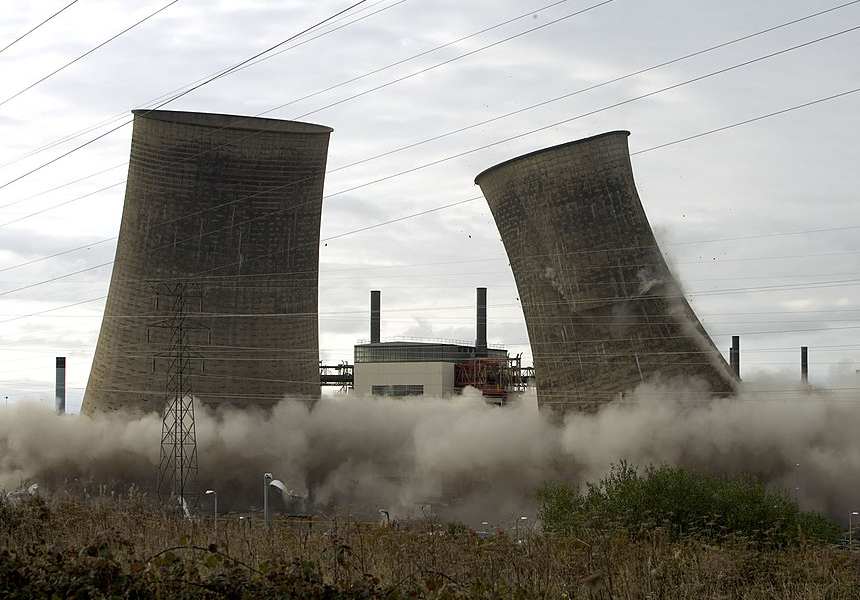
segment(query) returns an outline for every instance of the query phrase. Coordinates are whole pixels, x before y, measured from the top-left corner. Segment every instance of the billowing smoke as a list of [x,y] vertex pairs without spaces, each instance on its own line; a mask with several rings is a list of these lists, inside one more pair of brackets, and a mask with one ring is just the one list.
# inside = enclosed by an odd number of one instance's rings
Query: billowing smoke
[[[806,507],[820,510],[839,520],[860,505],[855,488],[860,476],[860,408],[857,391],[817,392],[781,384],[775,379],[746,385],[737,398],[710,398],[696,385],[650,383],[640,386],[629,400],[608,404],[595,414],[571,413],[563,424],[551,424],[538,411],[533,393],[503,409],[486,405],[477,391],[452,398],[364,398],[352,396],[325,396],[310,412],[303,402],[285,400],[269,412],[229,409],[196,411],[201,489],[217,489],[220,506],[242,510],[260,504],[263,472],[270,471],[299,497],[276,502],[278,510],[297,513],[349,509],[370,513],[385,507],[394,518],[430,511],[442,517],[477,523],[535,514],[535,489],[550,480],[594,481],[622,458],[639,465],[666,462],[718,473],[753,472],[774,487],[787,488]],[[38,482],[42,489],[57,493],[102,484],[120,489],[132,483],[154,494],[162,420],[158,416],[57,416],[39,404],[19,404],[0,411],[0,486],[13,490],[25,482]]]

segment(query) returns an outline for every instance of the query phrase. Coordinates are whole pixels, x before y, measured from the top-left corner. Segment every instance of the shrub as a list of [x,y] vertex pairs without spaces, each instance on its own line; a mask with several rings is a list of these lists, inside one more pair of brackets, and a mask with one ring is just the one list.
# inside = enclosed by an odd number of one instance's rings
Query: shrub
[[586,526],[602,527],[613,524],[623,527],[634,535],[643,535],[654,527],[663,526],[676,539],[683,534],[694,534],[714,538],[737,534],[759,541],[780,545],[804,539],[835,541],[839,535],[838,526],[816,512],[802,512],[787,492],[770,490],[754,477],[745,474],[729,477],[705,474],[666,465],[648,467],[642,472],[624,462],[612,466],[610,473],[596,484],[588,482],[585,494],[562,483],[548,484],[537,492],[542,504],[538,514],[546,531],[575,534]]

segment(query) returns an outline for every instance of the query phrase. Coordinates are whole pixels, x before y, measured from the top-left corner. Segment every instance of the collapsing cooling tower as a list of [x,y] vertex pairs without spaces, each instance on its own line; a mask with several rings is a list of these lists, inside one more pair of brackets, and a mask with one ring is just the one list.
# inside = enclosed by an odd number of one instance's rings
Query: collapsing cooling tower
[[[183,372],[194,396],[209,404],[270,405],[286,396],[319,397],[317,298],[319,237],[324,174],[331,128],[305,123],[224,115],[165,111],[136,111],[124,208],[108,298],[83,407],[85,414],[117,409],[160,410],[177,369],[171,365],[181,339],[188,361]],[[181,311],[175,293],[182,291],[186,309]],[[156,291],[163,293],[156,310]],[[181,313],[189,319],[179,328]]]
[[572,409],[590,410],[657,376],[665,380],[681,376],[703,379],[714,393],[730,393],[738,382],[688,305],[662,257],[636,191],[627,144],[628,131],[616,131],[526,154],[488,169],[475,178],[487,200],[503,240],[519,292],[534,358],[539,406],[561,412]]

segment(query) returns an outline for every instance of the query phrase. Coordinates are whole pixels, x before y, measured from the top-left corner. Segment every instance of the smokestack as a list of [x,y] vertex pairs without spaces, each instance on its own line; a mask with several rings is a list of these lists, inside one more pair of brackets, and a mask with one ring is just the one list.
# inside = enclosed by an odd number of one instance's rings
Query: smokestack
[[66,395],[66,357],[56,357],[56,374],[55,397],[55,409],[57,414],[61,415],[65,413]]
[[740,379],[740,336],[732,336],[732,346],[730,350],[730,366],[735,375]]
[[808,346],[801,346],[800,350],[801,352],[801,379],[803,384],[808,385]]
[[381,318],[380,308],[381,306],[381,291],[375,290],[371,292],[370,321],[370,343],[380,343]]
[[487,288],[480,286],[477,290],[477,318],[476,335],[475,352],[477,357],[485,357],[488,355],[487,346]]

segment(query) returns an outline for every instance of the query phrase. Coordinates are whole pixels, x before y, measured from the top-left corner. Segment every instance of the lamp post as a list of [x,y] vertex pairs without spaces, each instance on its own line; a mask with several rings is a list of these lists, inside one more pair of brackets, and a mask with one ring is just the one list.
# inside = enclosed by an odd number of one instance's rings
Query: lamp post
[[388,511],[384,509],[379,509],[379,511],[378,512],[386,517],[386,524],[390,526],[390,516]]
[[218,501],[217,492],[214,490],[206,490],[205,493],[207,495],[213,495],[214,499],[214,534],[217,541],[218,521]]
[[295,494],[292,490],[288,489],[284,483],[277,479],[273,479],[273,475],[270,473],[264,473],[264,525],[267,529],[269,520],[268,516],[269,512],[268,507],[268,492],[270,485],[280,490],[283,494],[291,499],[303,499],[304,497]]
[[796,477],[795,475],[796,481],[796,500],[799,504],[800,500],[801,490],[803,486],[803,481],[800,463],[795,463]]
[[853,546],[852,525],[852,516],[856,516],[860,513],[854,511],[849,514],[849,553],[853,553]]
[[269,485],[273,478],[272,473],[268,472],[264,474],[264,528],[268,529],[269,523],[268,493]]
[[[522,522],[526,521],[528,517],[526,516],[521,516],[516,522],[516,533],[517,541],[520,542],[518,527],[519,527],[519,524],[522,520]],[[522,524],[525,526],[525,523]]]

